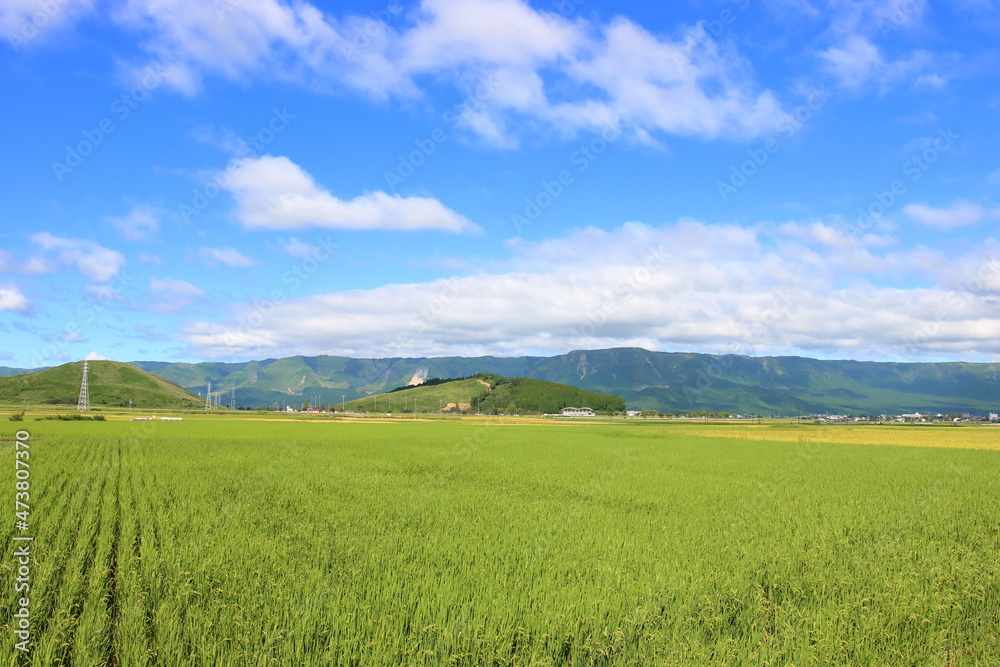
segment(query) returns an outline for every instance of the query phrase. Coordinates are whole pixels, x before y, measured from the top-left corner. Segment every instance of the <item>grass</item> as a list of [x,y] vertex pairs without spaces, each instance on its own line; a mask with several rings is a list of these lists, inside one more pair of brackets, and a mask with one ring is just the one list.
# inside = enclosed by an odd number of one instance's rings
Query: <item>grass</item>
[[[421,412],[436,412],[450,404],[469,404],[473,398],[483,393],[488,387],[475,379],[467,379],[439,384],[415,387],[346,402],[344,410],[358,412],[404,413]],[[343,404],[335,404],[330,407],[336,410],[341,410]]]
[[[88,362],[88,382],[90,405],[98,407],[127,407],[130,400],[136,409],[148,409],[152,407],[167,407],[175,409],[203,407],[205,400],[158,376],[124,363],[102,360]],[[72,362],[39,372],[0,378],[0,404],[19,405],[26,401],[30,405],[77,405],[81,385],[83,362]]]
[[[221,665],[995,665],[1000,659],[997,619],[1000,607],[998,453],[978,449],[880,446],[823,441],[828,433],[873,433],[872,427],[796,431],[748,427],[666,428],[660,423],[498,425],[492,420],[369,423],[207,420],[178,422],[0,422],[3,439],[23,427],[31,432],[33,524],[32,618],[36,628],[33,664]],[[8,613],[2,664],[16,664]],[[0,566],[7,581],[13,577],[9,529]],[[975,442],[979,428],[936,429]],[[782,441],[779,431],[824,436]],[[3,442],[0,456],[12,459],[12,443]],[[882,431],[906,439],[911,428]]]

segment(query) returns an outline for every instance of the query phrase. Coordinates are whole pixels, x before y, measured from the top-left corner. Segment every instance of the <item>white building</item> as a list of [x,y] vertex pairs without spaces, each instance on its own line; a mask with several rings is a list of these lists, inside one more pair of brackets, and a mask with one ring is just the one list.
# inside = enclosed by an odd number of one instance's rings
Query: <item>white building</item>
[[590,408],[584,408],[566,407],[561,412],[562,416],[573,417],[590,417],[595,416],[593,410]]

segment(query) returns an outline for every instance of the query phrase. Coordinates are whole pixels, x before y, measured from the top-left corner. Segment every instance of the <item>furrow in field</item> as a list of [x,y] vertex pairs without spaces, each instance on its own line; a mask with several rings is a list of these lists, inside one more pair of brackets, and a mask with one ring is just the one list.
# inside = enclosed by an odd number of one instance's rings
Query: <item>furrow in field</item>
[[109,477],[107,473],[106,456],[99,459],[102,465],[93,467],[92,472],[98,479],[90,478],[95,484],[87,494],[80,518],[82,539],[77,541],[67,566],[67,574],[63,584],[48,633],[42,640],[49,644],[52,658],[59,662],[70,663],[75,661],[76,636],[88,596],[88,585],[97,554],[102,528],[104,500],[109,484]]
[[66,452],[67,456],[58,467],[60,484],[54,495],[48,483],[40,496],[48,501],[55,497],[54,506],[45,508],[46,517],[56,523],[46,539],[46,558],[39,564],[38,571],[37,587],[42,593],[38,609],[38,630],[40,638],[44,638],[60,607],[60,600],[65,596],[66,580],[72,578],[71,567],[75,555],[82,546],[81,540],[85,539],[84,531],[86,512],[91,509],[94,477],[101,467],[99,442],[87,439],[75,446],[63,441],[60,445],[60,453]]

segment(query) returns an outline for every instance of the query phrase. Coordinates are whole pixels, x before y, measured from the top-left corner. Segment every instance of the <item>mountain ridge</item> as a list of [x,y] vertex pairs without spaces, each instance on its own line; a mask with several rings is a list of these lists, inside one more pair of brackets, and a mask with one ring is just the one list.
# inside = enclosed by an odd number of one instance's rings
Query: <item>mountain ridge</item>
[[297,356],[237,363],[208,362],[159,366],[159,362],[132,362],[196,392],[211,380],[214,387],[228,391],[235,386],[238,406],[265,405],[312,397],[312,402],[331,403],[362,398],[408,384],[416,373],[431,378],[460,378],[482,373],[537,379],[623,397],[630,409],[655,409],[666,412],[711,410],[748,414],[894,414],[909,412],[997,411],[1000,407],[1000,363],[949,362],[884,362],[814,359],[798,356],[762,356],[651,351],[640,348],[612,348],[599,350],[578,350],[550,357],[413,357],[357,358],[322,355],[313,357]]
[[337,404],[406,386],[415,376],[429,378],[460,378],[482,373],[542,380],[623,397],[629,409],[655,409],[663,412],[718,411],[745,414],[844,414],[867,415],[910,413],[1000,412],[1000,363],[960,362],[889,362],[814,359],[800,356],[761,356],[651,351],[640,348],[614,348],[597,350],[578,350],[550,357],[414,357],[356,358],[327,355],[272,358],[242,362],[174,363],[141,360],[132,364],[203,396],[209,379],[224,405],[235,386],[236,404],[241,407],[297,405],[306,400],[314,404]]

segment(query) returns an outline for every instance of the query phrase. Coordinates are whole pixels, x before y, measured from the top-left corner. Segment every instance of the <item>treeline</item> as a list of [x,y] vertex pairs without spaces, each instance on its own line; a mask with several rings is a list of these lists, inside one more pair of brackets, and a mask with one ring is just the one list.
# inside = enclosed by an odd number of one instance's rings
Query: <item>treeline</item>
[[472,408],[491,414],[550,414],[557,413],[567,407],[589,407],[599,414],[617,414],[625,411],[625,402],[621,397],[581,389],[567,385],[526,378],[505,378],[489,374],[479,374],[471,377],[489,383],[491,388],[472,398]]

